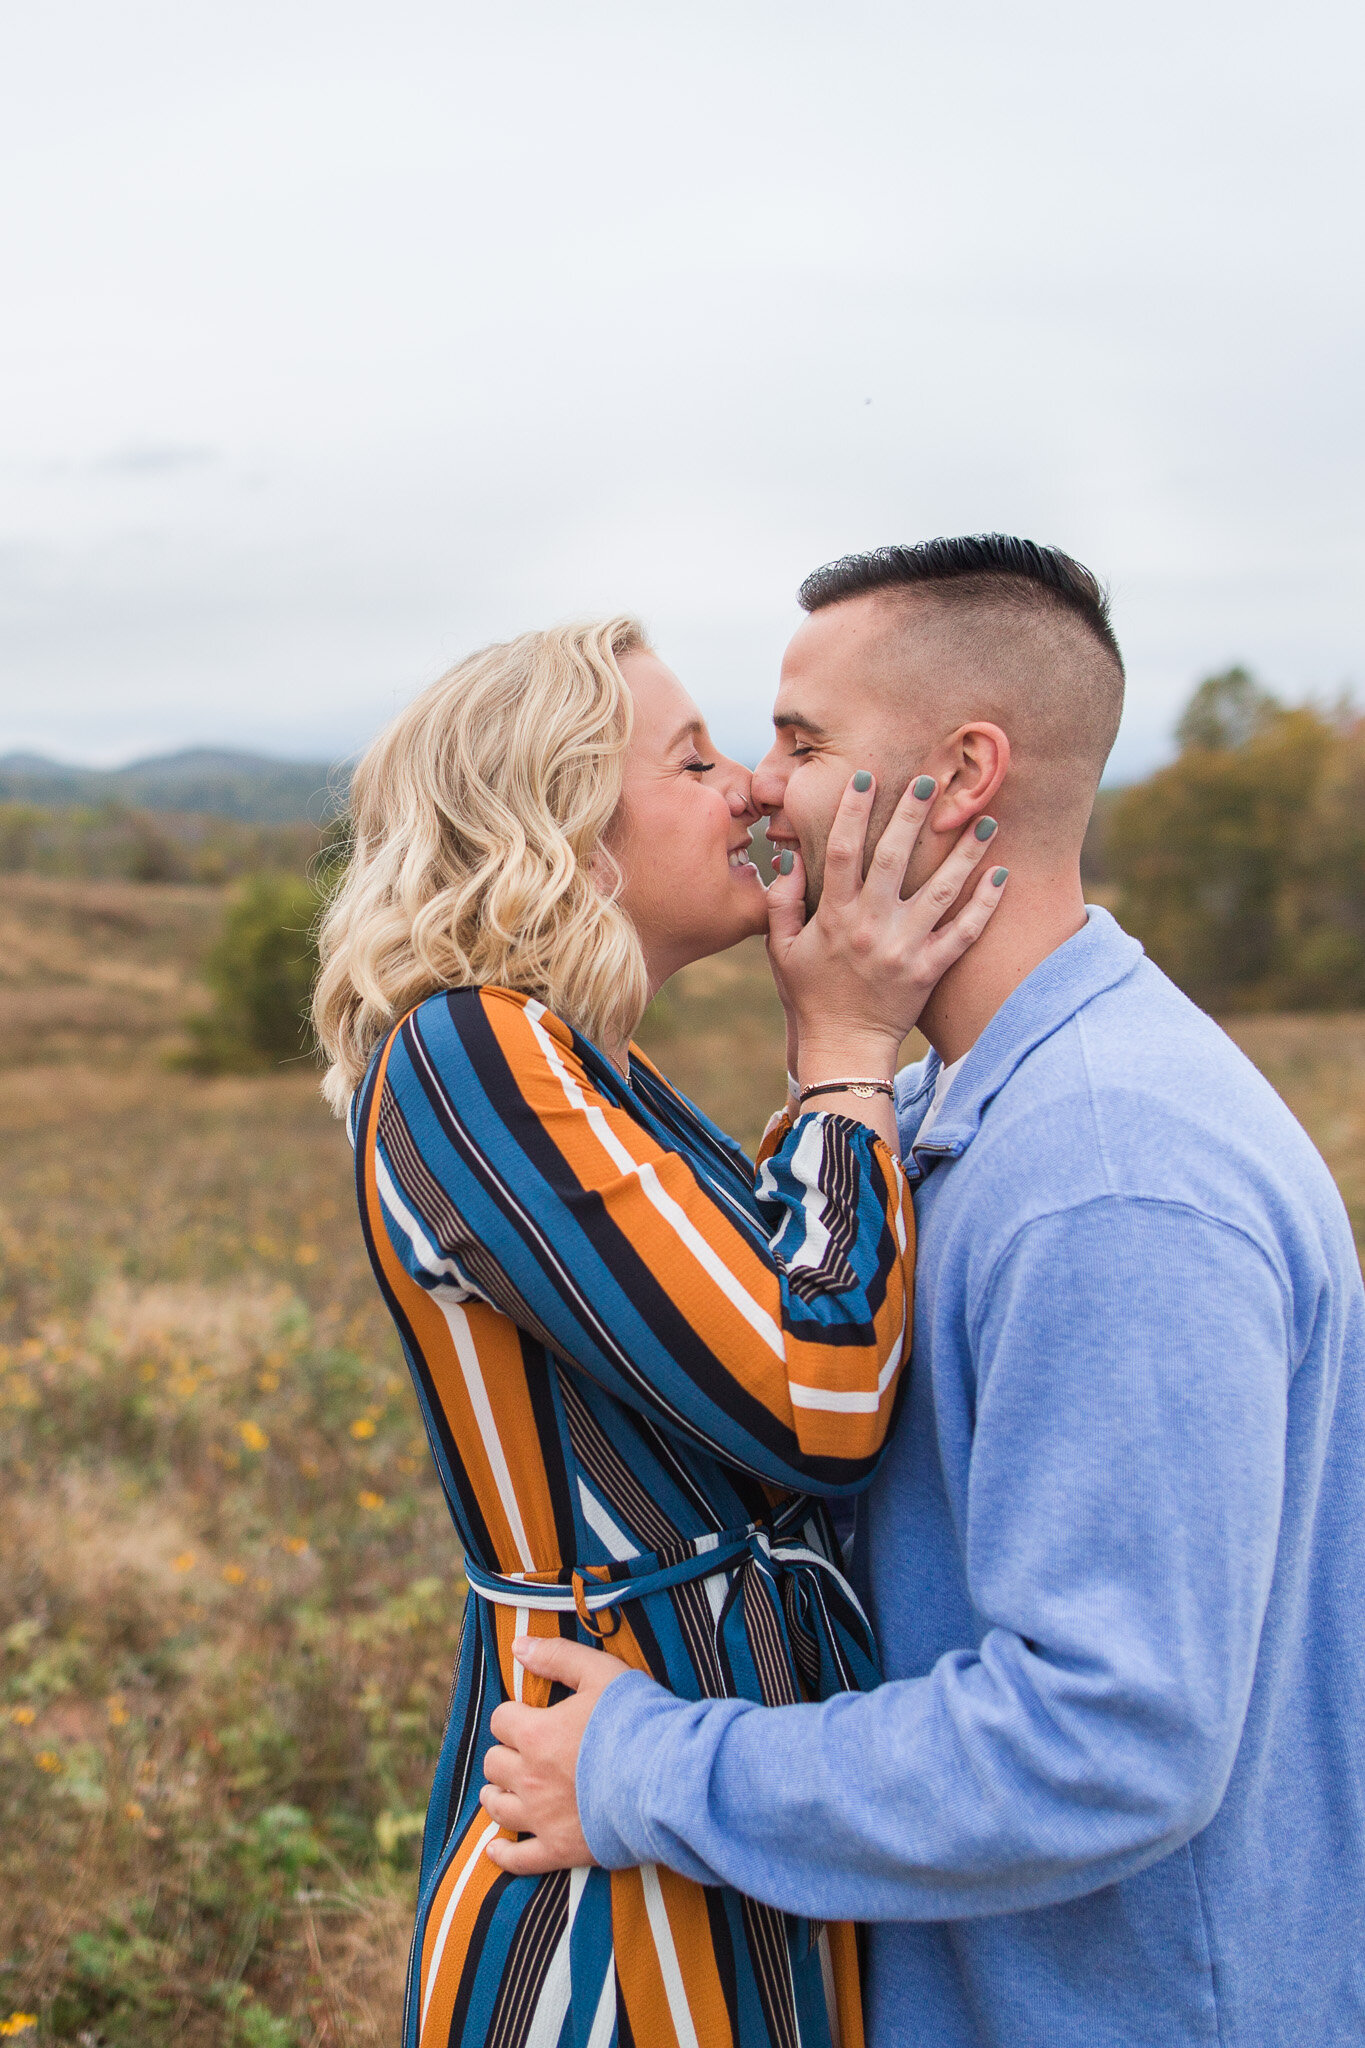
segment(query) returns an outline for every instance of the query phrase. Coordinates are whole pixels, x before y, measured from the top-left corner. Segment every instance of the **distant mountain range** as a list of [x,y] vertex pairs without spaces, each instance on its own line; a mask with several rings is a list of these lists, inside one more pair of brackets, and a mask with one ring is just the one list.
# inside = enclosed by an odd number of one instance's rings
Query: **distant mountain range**
[[184,811],[213,814],[252,823],[279,823],[307,819],[321,824],[334,812],[346,789],[346,770],[323,762],[300,762],[229,750],[194,748],[107,770],[68,766],[37,755],[16,753],[0,756],[0,800],[61,808],[114,803],[152,811]]

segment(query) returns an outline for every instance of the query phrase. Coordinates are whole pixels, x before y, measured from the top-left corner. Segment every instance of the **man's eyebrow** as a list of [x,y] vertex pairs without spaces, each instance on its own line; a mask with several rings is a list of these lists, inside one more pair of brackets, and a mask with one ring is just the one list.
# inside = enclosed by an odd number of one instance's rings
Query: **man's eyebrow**
[[814,721],[798,712],[785,712],[773,715],[773,725],[779,731],[798,729],[807,733],[816,738],[827,738],[825,730]]

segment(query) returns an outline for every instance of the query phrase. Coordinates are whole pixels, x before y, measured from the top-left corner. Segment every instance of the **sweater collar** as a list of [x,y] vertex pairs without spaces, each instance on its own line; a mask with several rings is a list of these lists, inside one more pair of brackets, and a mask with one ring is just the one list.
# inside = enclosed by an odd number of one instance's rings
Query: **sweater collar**
[[[935,1160],[959,1157],[976,1135],[986,1108],[1029,1054],[1093,999],[1129,976],[1143,956],[1143,947],[1102,908],[1087,905],[1087,921],[1081,930],[1046,957],[1009,996],[969,1051],[921,1152],[917,1140],[912,1140],[905,1163],[911,1178],[920,1177]],[[943,1064],[937,1053],[931,1051],[912,1091],[899,1098],[898,1109],[906,1124],[921,1122]]]

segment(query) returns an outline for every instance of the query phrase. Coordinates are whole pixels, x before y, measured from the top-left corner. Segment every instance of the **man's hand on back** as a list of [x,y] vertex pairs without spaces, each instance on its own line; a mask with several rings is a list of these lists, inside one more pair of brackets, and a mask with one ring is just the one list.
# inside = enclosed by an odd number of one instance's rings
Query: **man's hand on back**
[[580,1826],[575,1781],[578,1754],[590,1715],[605,1688],[629,1668],[615,1657],[560,1638],[517,1638],[511,1649],[525,1670],[548,1681],[572,1688],[572,1697],[544,1709],[506,1701],[493,1712],[490,1726],[499,1746],[489,1750],[484,1762],[485,1784],[479,1796],[484,1809],[501,1827],[528,1838],[516,1842],[498,1836],[485,1852],[498,1867],[514,1875],[536,1875],[558,1869],[591,1865],[594,1861]]

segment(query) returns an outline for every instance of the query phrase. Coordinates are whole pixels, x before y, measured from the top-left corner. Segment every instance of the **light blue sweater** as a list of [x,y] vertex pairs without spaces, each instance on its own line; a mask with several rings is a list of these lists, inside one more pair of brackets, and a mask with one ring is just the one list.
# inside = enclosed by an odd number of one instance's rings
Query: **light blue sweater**
[[[860,1511],[854,1573],[877,1624],[888,1680],[878,1691],[785,1710],[734,1702],[682,1703],[637,1673],[609,1688],[590,1721],[577,1776],[586,1834],[602,1864],[660,1861],[703,1882],[731,1884],[798,1914],[870,1920],[869,2007],[871,2048],[1357,2047],[1365,2038],[1365,1304],[1351,1231],[1331,1177],[1297,1122],[1224,1034],[1180,995],[1103,910],[1021,984],[972,1049],[916,1164],[919,1257],[911,1383],[889,1452]],[[897,1104],[907,1159],[939,1068],[936,1056],[901,1077]]]

